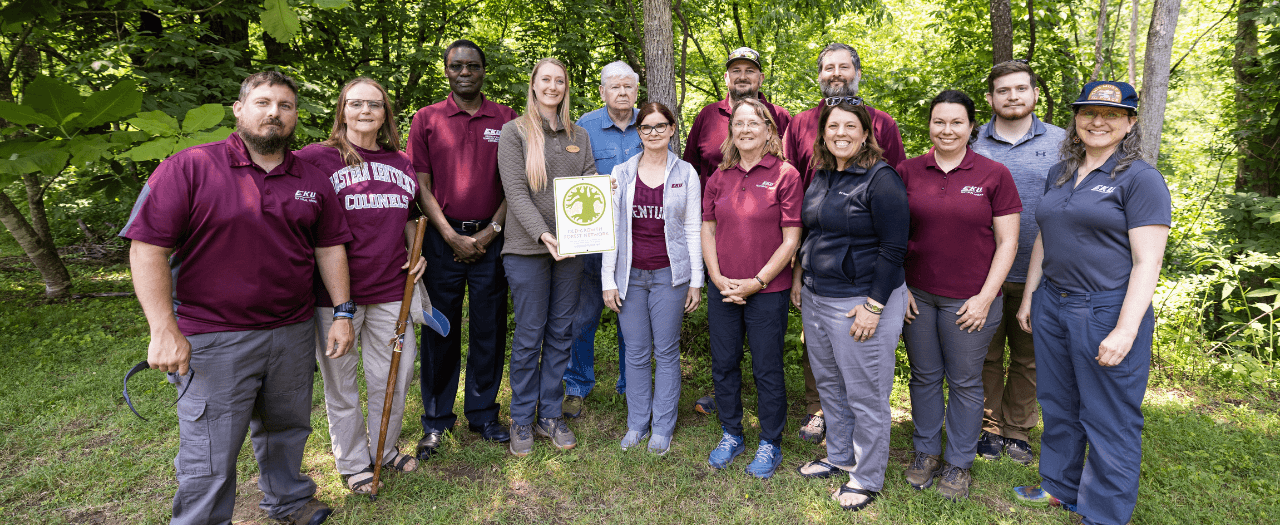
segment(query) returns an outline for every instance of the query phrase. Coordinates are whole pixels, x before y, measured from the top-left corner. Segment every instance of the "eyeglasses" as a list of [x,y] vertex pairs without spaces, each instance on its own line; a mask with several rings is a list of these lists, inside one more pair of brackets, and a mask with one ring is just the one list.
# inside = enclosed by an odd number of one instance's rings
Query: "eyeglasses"
[[374,100],[348,99],[346,103],[347,108],[355,110],[359,110],[363,108],[367,105],[371,111],[375,111],[383,109],[384,105],[384,101]]
[[640,133],[644,135],[650,135],[655,133],[662,134],[666,132],[670,126],[668,122],[651,126],[642,124],[638,128]]
[[1098,117],[1108,121],[1118,120],[1129,116],[1128,112],[1117,109],[1098,109],[1086,108],[1078,111],[1075,117],[1084,119],[1086,121],[1091,121]]
[[484,70],[484,66],[480,64],[472,63],[461,64],[457,63],[449,64],[446,66],[451,72],[458,73],[462,72],[464,69],[473,72],[479,72]]
[[737,130],[741,130],[745,129],[753,131],[757,131],[761,129],[765,126],[765,122],[755,121],[736,121],[732,123],[732,129]]
[[855,106],[859,106],[863,105],[863,99],[856,96],[847,96],[843,97],[829,97],[825,99],[826,106],[836,106],[842,104],[847,104]]

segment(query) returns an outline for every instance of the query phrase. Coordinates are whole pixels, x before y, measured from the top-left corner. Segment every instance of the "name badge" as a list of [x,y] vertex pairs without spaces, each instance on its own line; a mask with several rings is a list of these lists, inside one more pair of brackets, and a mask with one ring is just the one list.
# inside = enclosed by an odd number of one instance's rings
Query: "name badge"
[[576,153],[580,151],[579,147],[575,145],[570,145],[566,147],[566,151],[567,151],[571,153]]

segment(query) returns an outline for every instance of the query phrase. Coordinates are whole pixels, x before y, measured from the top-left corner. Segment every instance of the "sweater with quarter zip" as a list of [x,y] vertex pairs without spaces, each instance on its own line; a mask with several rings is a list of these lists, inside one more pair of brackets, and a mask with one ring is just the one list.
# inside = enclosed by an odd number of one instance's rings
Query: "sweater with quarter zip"
[[823,297],[852,297],[867,296],[881,304],[886,304],[892,291],[901,286],[905,280],[903,265],[907,248],[910,216],[905,186],[895,170],[880,160],[869,169],[854,165],[843,171],[818,170],[805,194],[802,218],[806,233],[801,249],[802,283],[810,291]]
[[545,188],[536,192],[530,187],[525,166],[525,137],[518,129],[519,118],[507,123],[502,127],[497,156],[500,176],[507,202],[507,218],[504,231],[505,239],[502,254],[531,255],[549,255],[546,247],[539,239],[542,234],[549,232],[556,236],[556,216],[554,206],[554,182],[556,178],[592,175],[597,172],[587,132],[579,126],[573,125],[572,138],[566,129],[552,130],[544,118],[541,129],[544,136],[544,152],[547,176]]

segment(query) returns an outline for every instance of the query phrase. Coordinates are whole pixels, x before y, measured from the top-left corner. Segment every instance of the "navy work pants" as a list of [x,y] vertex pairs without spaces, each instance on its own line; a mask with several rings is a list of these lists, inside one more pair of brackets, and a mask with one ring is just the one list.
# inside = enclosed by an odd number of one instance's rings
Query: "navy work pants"
[[478,261],[469,264],[455,261],[452,249],[436,229],[428,228],[424,241],[423,255],[429,263],[424,280],[432,305],[449,319],[451,330],[446,337],[428,329],[420,330],[420,385],[424,411],[420,421],[425,432],[440,432],[452,429],[457,419],[454,408],[458,387],[461,357],[462,312],[464,293],[469,293],[469,341],[464,396],[464,412],[471,425],[483,425],[498,418],[499,407],[496,398],[501,382],[506,351],[507,311],[507,280],[500,255],[504,242],[503,236],[499,235]]
[[744,353],[744,335],[749,342],[752,355],[752,369],[757,391],[757,416],[760,422],[760,439],[775,442],[780,439],[785,423],[787,406],[783,362],[784,336],[787,329],[789,290],[767,293],[757,293],[746,298],[746,305],[721,302],[723,297],[716,286],[710,284],[707,288],[709,338],[717,415],[725,431],[736,436],[743,436],[741,388],[742,379],[741,363]]
[[1149,375],[1154,322],[1153,311],[1148,307],[1128,356],[1115,367],[1103,367],[1096,362],[1100,342],[1116,327],[1126,288],[1098,292],[1074,293],[1059,289],[1045,279],[1033,296],[1031,317],[1038,375],[1038,400],[1042,408],[1044,425],[1039,466],[1043,489],[1064,502],[1076,505],[1086,524],[1123,524],[1129,521],[1137,500],[1141,459],[1143,418],[1141,407]]

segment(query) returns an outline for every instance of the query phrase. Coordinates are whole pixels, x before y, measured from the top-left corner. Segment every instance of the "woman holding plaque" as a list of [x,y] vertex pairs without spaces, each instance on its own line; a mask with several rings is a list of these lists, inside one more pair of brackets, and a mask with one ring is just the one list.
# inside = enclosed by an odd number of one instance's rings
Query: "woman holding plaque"
[[716,406],[723,432],[722,438],[707,460],[713,468],[723,469],[746,449],[742,421],[740,364],[744,351],[744,333],[751,341],[753,373],[758,393],[757,413],[760,423],[760,439],[754,460],[745,468],[747,473],[762,479],[771,477],[783,457],[779,445],[787,410],[783,366],[783,346],[787,322],[789,290],[792,286],[791,261],[800,240],[803,187],[798,170],[783,160],[777,127],[766,105],[755,99],[747,99],[734,104],[727,137],[721,148],[725,158],[707,183],[703,198],[702,250],[712,285],[708,289],[708,319]]
[[[604,304],[618,313],[620,329],[626,342],[624,370],[627,385],[628,429],[620,444],[623,451],[635,446],[649,434],[648,450],[660,456],[668,452],[675,425],[680,389],[680,363],[679,346],[683,314],[694,311],[700,303],[703,274],[700,224],[701,192],[697,172],[668,149],[677,120],[668,107],[655,101],[642,105],[636,117],[644,151],[612,170],[620,190],[614,193],[617,250],[604,253],[601,276]],[[650,360],[656,361],[656,372],[650,381]]]
[[569,82],[565,65],[552,57],[539,60],[531,72],[525,113],[502,127],[498,151],[499,172],[508,205],[503,263],[511,289],[515,320],[509,376],[512,391],[510,452],[521,457],[531,452],[535,433],[549,438],[556,449],[567,450],[576,446],[576,438],[562,417],[563,385],[561,381],[570,356],[572,318],[575,311],[583,269],[582,260],[560,254],[555,227],[554,179],[595,174],[594,161],[586,131],[574,124],[570,115]]

